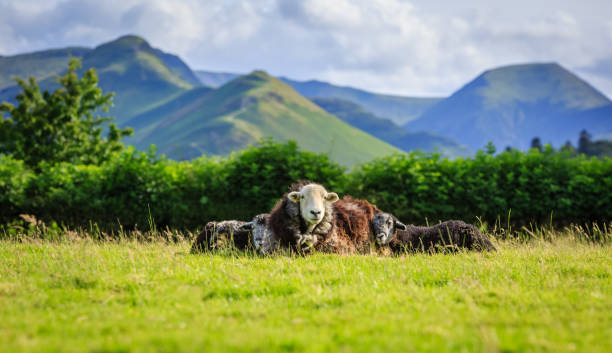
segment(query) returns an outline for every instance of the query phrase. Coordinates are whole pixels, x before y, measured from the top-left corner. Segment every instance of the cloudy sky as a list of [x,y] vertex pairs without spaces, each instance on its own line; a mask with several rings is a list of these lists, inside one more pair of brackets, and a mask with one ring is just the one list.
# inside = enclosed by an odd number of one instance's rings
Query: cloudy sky
[[507,1],[483,0],[446,1],[424,0],[212,0],[208,1],[186,0],[0,0],[0,56],[70,45],[94,46],[125,34],[135,34],[145,37],[153,46],[179,55],[194,69],[235,72],[248,72],[254,69],[263,69],[273,74],[299,79],[319,79],[381,92],[419,96],[448,95],[488,68],[515,63],[556,61],[578,74],[612,98],[612,0],[519,0]]

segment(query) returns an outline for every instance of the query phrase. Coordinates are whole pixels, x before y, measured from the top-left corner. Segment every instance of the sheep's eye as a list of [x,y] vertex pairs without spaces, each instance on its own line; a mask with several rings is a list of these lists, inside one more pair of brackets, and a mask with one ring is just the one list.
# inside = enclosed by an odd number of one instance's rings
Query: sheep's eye
[[304,199],[304,196],[302,194],[300,198],[303,199]]

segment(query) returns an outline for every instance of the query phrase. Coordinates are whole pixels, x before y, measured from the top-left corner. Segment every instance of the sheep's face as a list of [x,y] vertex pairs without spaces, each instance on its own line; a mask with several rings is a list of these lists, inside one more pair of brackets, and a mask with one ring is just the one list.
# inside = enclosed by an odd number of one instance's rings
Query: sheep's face
[[255,249],[260,250],[265,239],[271,235],[271,231],[267,224],[267,214],[260,214],[255,216],[252,221],[247,223],[240,227],[241,230],[246,230],[251,231],[252,237],[252,242]]
[[310,225],[316,225],[321,222],[325,214],[326,208],[326,203],[331,203],[336,202],[339,198],[337,194],[332,192],[327,192],[323,186],[316,184],[307,184],[300,191],[288,193],[289,199],[294,202],[299,203],[301,216],[306,223]]
[[388,213],[378,213],[372,220],[373,232],[376,238],[376,241],[378,244],[385,245],[392,241],[395,234],[396,230],[406,230],[406,226],[398,220],[392,215]]

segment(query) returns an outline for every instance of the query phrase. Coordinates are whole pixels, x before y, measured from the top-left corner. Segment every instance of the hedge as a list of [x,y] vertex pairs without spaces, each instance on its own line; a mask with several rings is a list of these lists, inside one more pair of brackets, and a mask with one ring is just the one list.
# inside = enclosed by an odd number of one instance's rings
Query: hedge
[[362,165],[350,175],[349,192],[377,204],[381,209],[390,210],[405,222],[421,223],[426,219],[433,221],[449,219],[462,219],[473,223],[478,219],[491,223],[501,218],[504,222],[523,225],[550,223],[558,224],[604,222],[612,221],[612,159],[587,158],[583,155],[575,156],[549,148],[541,152],[534,148],[528,152],[512,151],[495,155],[480,151],[474,158],[451,160],[416,153],[391,156]]
[[29,214],[47,222],[53,221],[68,226],[89,226],[92,222],[105,229],[122,227],[131,228],[147,225],[152,220],[159,226],[194,229],[212,219],[249,219],[255,214],[268,211],[294,180],[306,179],[319,181],[333,188],[345,184],[345,169],[337,164],[330,162],[327,156],[300,151],[295,143],[278,144],[270,141],[265,141],[260,145],[232,155],[227,158],[211,158],[203,157],[189,161],[179,162],[156,156],[154,149],[146,153],[129,148],[102,165],[77,165],[66,163],[39,165],[40,172],[35,174],[18,161],[6,156],[0,156],[0,222],[5,223],[18,218],[20,214]]
[[55,222],[72,227],[89,225],[95,223],[104,228],[143,227],[153,220],[157,225],[181,229],[194,229],[213,219],[250,219],[253,215],[268,211],[292,182],[301,179],[313,180],[336,192],[370,200],[382,209],[393,213],[405,222],[420,224],[448,219],[462,219],[473,223],[478,218],[489,223],[502,218],[516,224],[552,222],[556,224],[598,222],[609,222],[612,218],[612,160],[578,157],[552,151],[506,152],[496,155],[480,152],[474,158],[451,160],[419,153],[397,154],[358,166],[350,172],[324,155],[301,151],[293,141],[283,144],[265,141],[259,145],[224,158],[206,157],[180,162],[156,156],[154,149],[146,153],[129,148],[102,165],[40,164],[40,172],[35,173],[9,156],[0,156],[0,223],[12,222],[22,214],[29,214],[48,222]]

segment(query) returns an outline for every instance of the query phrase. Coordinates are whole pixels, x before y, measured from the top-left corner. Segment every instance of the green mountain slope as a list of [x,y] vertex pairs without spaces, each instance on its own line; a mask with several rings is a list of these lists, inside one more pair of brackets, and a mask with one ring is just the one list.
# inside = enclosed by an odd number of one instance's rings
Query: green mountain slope
[[337,98],[351,101],[360,105],[377,116],[390,119],[397,124],[402,125],[417,118],[426,110],[443,99],[438,97],[429,97],[425,98],[417,97],[409,97],[390,95],[378,94],[350,87],[337,86],[326,82],[314,80],[308,81],[297,81],[286,78],[280,78],[290,85],[297,91],[304,96],[310,98]]
[[396,147],[405,151],[420,150],[426,152],[431,152],[436,151],[446,157],[452,158],[461,156],[465,157],[470,155],[471,151],[466,147],[461,145],[449,138],[426,132],[408,132],[389,119],[380,118],[362,108],[362,107],[350,101],[332,98],[314,98],[313,102],[345,122],[386,142]]
[[410,131],[426,130],[452,138],[474,149],[482,148],[491,140],[499,149],[510,146],[522,149],[528,148],[532,138],[538,135],[545,144],[549,142],[556,146],[560,146],[567,140],[574,140],[583,128],[596,135],[612,132],[612,117],[610,113],[610,100],[587,83],[557,64],[525,64],[498,68],[485,72],[449,97],[430,108],[417,119],[406,124],[405,128]]
[[83,68],[96,68],[101,86],[105,91],[115,92],[115,108],[111,110],[111,114],[116,116],[118,123],[122,123],[136,115],[163,103],[188,90],[194,86],[193,82],[199,82],[189,68],[176,57],[171,56],[151,47],[144,39],[136,36],[125,36],[111,42],[100,45],[83,57]]
[[[42,89],[53,90],[56,86],[52,78],[54,72],[61,73],[66,69],[69,55],[59,55],[66,52],[82,58],[83,69],[95,68],[98,74],[100,87],[106,92],[115,92],[114,105],[109,114],[116,117],[118,123],[122,123],[143,112],[166,102],[200,84],[198,79],[188,66],[177,57],[163,52],[150,46],[144,39],[133,35],[129,35],[101,45],[93,49],[72,49],[52,50],[29,54],[27,64],[21,70],[21,76],[28,76],[33,72],[37,72],[43,80],[39,83]],[[3,89],[0,93],[0,100],[6,100],[11,101],[19,91],[19,87],[11,86]],[[0,58],[0,59],[17,61],[19,56]],[[54,56],[46,65],[41,64],[47,61],[49,56]],[[40,66],[38,72],[35,66]],[[40,58],[35,60],[31,58]]]
[[66,70],[70,57],[81,57],[92,49],[77,47],[68,48],[55,49],[4,57],[0,57],[0,90],[15,85],[14,77],[26,78],[33,76],[38,80],[42,80],[61,73]]
[[216,88],[221,86],[238,77],[242,75],[236,73],[216,72],[206,71],[200,70],[194,71],[201,84],[207,86]]
[[[376,115],[391,120],[397,124],[402,125],[416,118],[431,106],[443,99],[438,97],[420,98],[422,97],[408,97],[378,94],[359,89],[334,85],[327,82],[315,80],[305,81],[299,81],[288,78],[282,77],[280,79],[291,86],[300,94],[310,99],[315,98],[329,99],[334,98],[347,100],[357,104],[372,112]],[[241,75],[234,73],[227,73],[198,70],[196,73],[202,84],[207,86],[218,87],[234,79]]]
[[289,86],[261,71],[256,71],[250,74],[240,77],[215,90],[208,91],[197,88],[185,93],[168,103],[138,116],[125,124],[135,128],[136,134],[131,138],[130,142],[143,149],[155,143],[159,151],[171,157],[181,159],[193,158],[202,154],[215,155],[223,155],[245,147],[261,138],[272,137],[278,140],[295,140],[301,148],[310,151],[328,153],[332,159],[349,166],[399,151],[395,148],[343,122],[300,95]]

